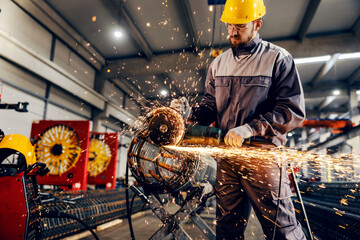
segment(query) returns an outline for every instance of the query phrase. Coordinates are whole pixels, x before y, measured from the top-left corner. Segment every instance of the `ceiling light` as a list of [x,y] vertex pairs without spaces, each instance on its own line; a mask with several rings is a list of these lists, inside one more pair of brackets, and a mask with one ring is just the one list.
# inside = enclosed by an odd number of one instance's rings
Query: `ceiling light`
[[118,31],[115,31],[114,34],[114,36],[118,38],[122,37],[122,32]]
[[333,95],[338,96],[336,95],[340,95],[340,90],[334,90],[333,93]]
[[327,55],[323,56],[314,57],[304,58],[300,58],[294,59],[295,64],[304,64],[309,63],[324,62],[330,60],[331,56],[330,55]]
[[351,53],[341,54],[339,58],[340,60],[347,59],[353,59],[360,58],[360,52],[353,52],[355,53]]
[[287,135],[290,137],[293,136],[293,135],[290,131]]
[[163,96],[166,96],[168,94],[167,90],[161,90],[160,94]]
[[213,6],[209,6],[209,11],[212,12],[213,10]]

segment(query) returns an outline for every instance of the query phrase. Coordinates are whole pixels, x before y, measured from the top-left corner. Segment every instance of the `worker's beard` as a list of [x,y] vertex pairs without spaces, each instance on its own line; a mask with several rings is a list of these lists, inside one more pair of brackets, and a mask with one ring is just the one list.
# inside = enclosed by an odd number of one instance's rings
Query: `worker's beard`
[[241,48],[245,46],[251,42],[254,38],[256,34],[253,32],[256,30],[252,29],[250,34],[249,35],[245,37],[239,34],[231,36],[229,38],[231,46],[237,48]]

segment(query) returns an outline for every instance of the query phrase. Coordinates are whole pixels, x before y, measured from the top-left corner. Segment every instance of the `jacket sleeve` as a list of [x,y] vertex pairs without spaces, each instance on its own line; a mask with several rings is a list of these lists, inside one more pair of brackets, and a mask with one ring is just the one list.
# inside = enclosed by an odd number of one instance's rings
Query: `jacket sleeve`
[[189,119],[201,125],[207,126],[215,121],[216,121],[216,115],[217,113],[215,95],[215,90],[214,79],[212,75],[212,64],[211,63],[207,73],[205,84],[205,92],[203,97],[200,103],[192,108],[192,112],[190,117]]
[[295,128],[300,126],[305,117],[305,106],[304,95],[298,72],[295,66],[292,56],[289,55],[277,61],[274,67],[273,74],[273,83],[271,88],[269,97],[273,103],[269,111],[264,114],[259,116],[251,121],[249,125],[253,130],[256,136],[270,137],[271,136],[283,135]]

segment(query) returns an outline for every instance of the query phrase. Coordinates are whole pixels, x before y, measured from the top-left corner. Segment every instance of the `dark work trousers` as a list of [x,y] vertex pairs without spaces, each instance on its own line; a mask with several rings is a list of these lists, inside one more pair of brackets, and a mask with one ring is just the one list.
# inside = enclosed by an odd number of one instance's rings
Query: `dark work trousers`
[[[217,207],[216,212],[217,217],[216,236],[216,240],[223,240],[244,239],[244,233],[252,206],[261,224],[266,239],[272,239],[278,200],[280,172],[280,164],[276,160],[270,161],[253,158],[247,161],[235,160],[217,159],[217,176],[215,189],[216,191]],[[296,219],[294,208],[291,198],[292,193],[290,187],[288,175],[284,165],[282,176],[280,203],[276,228],[275,239],[306,239],[300,224]]]

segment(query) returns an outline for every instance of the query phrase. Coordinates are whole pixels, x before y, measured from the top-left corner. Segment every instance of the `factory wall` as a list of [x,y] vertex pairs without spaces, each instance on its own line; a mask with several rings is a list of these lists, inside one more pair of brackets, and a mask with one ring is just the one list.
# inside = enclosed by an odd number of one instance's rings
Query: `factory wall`
[[[15,64],[11,58],[2,58],[0,61],[0,79],[3,83],[2,103],[6,103],[29,102],[28,108],[29,112],[25,113],[20,113],[13,110],[1,110],[1,127],[6,134],[19,133],[29,137],[31,128],[32,121],[41,119],[58,120],[82,120],[91,118],[91,106],[52,84],[49,86],[48,80],[29,71]],[[29,51],[33,51],[33,54],[40,59],[50,59],[52,49],[53,35],[37,22],[29,16],[12,1],[4,1],[1,7],[0,22],[0,30],[4,38],[20,47],[24,46]],[[60,67],[74,76],[87,85],[93,88],[95,76],[95,70],[83,60],[58,40],[56,41],[54,49],[53,62]]]
[[[94,89],[97,70],[65,44],[29,15],[12,1],[2,1],[0,16],[0,80],[3,86],[1,99],[1,103],[14,104],[20,102],[28,102],[28,112],[19,112],[12,110],[0,110],[0,128],[7,134],[17,133],[30,137],[31,125],[33,121],[44,119],[51,120],[92,120],[94,107],[98,112],[105,109],[104,103],[111,102],[116,107],[126,109],[130,116],[136,116],[140,114],[140,107],[131,99],[109,81],[105,80],[103,91],[98,94]],[[126,147],[120,147],[118,159],[118,174],[125,174]],[[102,125],[96,131],[109,132],[116,130]],[[127,137],[122,137],[124,145],[131,140]]]
[[132,139],[126,136],[122,136],[121,135],[119,144],[120,146],[118,154],[118,161],[117,172],[117,176],[125,176],[126,167],[127,163],[127,153],[129,144],[131,140]]

